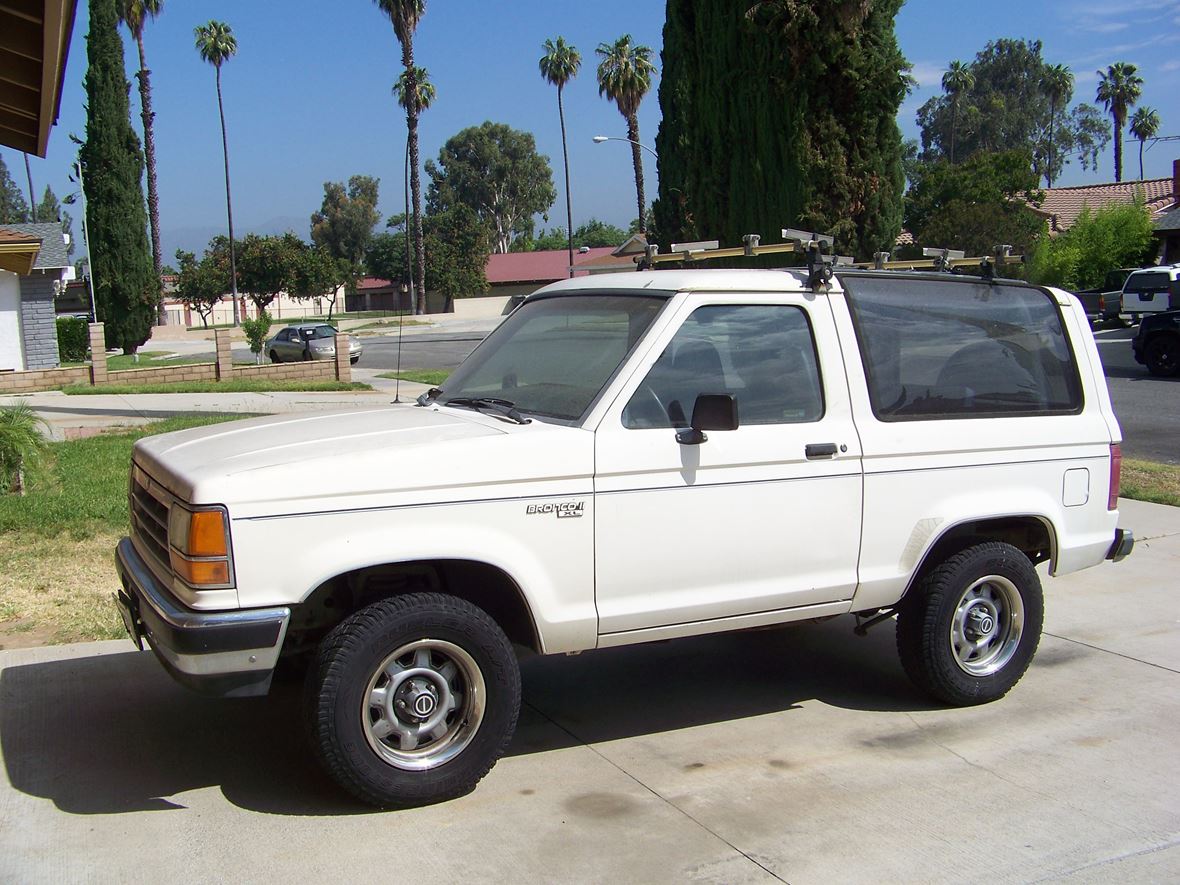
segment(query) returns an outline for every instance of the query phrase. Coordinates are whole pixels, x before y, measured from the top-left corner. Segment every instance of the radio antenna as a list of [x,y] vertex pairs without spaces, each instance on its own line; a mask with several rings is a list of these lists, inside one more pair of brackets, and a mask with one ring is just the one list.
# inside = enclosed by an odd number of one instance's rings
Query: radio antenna
[[404,311],[399,310],[399,328],[397,354],[397,367],[395,375],[395,397],[394,404],[400,404],[400,373],[402,342],[402,331],[404,319]]

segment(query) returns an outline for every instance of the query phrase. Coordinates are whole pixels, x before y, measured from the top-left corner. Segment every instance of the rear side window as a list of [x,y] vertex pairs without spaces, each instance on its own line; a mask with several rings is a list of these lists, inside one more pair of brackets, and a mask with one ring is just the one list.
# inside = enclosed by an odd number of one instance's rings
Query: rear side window
[[870,399],[875,414],[881,421],[981,418],[1075,413],[1081,409],[1082,399],[1075,361],[1063,329],[1059,309],[1047,293],[1034,288],[947,280],[863,277],[844,279],[862,357],[867,370]]
[[1169,274],[1162,272],[1153,272],[1149,273],[1135,273],[1130,276],[1125,287],[1127,291],[1138,292],[1168,292],[1170,283]]

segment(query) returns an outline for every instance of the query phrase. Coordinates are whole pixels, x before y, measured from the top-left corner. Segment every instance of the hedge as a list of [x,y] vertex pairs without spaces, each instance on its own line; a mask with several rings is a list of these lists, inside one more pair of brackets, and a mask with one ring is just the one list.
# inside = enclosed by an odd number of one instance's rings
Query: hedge
[[57,322],[57,335],[59,347],[59,356],[62,363],[77,362],[83,362],[88,359],[89,351],[89,330],[87,320],[75,317],[58,317]]

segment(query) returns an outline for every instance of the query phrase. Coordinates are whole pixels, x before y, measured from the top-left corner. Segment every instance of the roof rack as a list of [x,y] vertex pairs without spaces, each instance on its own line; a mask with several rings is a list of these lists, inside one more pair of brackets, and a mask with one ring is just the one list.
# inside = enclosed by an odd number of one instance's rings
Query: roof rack
[[657,244],[648,244],[644,253],[635,259],[640,270],[654,269],[657,265],[674,262],[692,262],[714,259],[748,257],[795,252],[807,258],[808,284],[813,288],[823,287],[831,278],[834,268],[881,270],[932,270],[939,272],[954,273],[966,268],[976,268],[985,280],[995,279],[997,268],[1007,265],[1024,263],[1024,255],[1012,255],[1012,245],[997,245],[990,256],[968,257],[960,250],[923,247],[923,259],[891,260],[889,252],[876,252],[872,261],[856,262],[851,257],[831,255],[834,245],[834,236],[787,228],[781,231],[782,243],[762,245],[760,234],[748,234],[742,237],[743,246],[721,248],[718,240],[672,243],[669,253],[660,254]]

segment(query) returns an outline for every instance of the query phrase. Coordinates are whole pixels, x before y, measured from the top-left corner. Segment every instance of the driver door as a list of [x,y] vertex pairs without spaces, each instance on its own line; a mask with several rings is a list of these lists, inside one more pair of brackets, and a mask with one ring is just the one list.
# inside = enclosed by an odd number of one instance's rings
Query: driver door
[[[850,600],[855,590],[860,538],[862,487],[860,447],[852,422],[843,365],[829,305],[825,297],[759,294],[740,300],[690,296],[665,334],[604,417],[596,433],[596,596],[601,634],[616,634]],[[697,394],[731,394],[737,405],[739,425],[734,431],[709,431],[699,446],[677,442],[677,428],[688,426]]]

